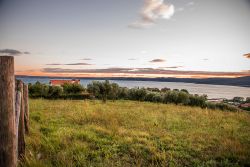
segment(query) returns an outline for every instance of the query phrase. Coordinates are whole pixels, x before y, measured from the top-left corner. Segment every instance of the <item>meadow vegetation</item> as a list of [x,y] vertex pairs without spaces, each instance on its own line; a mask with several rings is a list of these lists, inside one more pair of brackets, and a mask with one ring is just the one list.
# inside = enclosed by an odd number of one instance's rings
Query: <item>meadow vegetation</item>
[[99,100],[58,100],[30,99],[30,134],[26,136],[26,156],[24,161],[20,164],[27,167],[42,166],[60,167],[63,166],[124,166],[124,167],[131,166],[250,166],[250,117],[249,113],[243,112],[223,112],[218,110],[202,109],[199,107],[193,107],[181,105],[143,102],[138,101],[118,100],[115,101],[109,100],[105,103]]

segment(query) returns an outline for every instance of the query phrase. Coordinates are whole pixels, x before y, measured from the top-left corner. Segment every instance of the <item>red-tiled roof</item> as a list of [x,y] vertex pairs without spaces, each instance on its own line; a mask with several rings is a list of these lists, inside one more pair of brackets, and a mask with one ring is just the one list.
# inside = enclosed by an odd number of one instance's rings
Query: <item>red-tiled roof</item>
[[62,85],[67,83],[70,84],[80,84],[80,80],[50,80],[50,84],[53,85]]
[[245,108],[250,107],[250,103],[244,103],[246,104],[242,104],[239,106]]

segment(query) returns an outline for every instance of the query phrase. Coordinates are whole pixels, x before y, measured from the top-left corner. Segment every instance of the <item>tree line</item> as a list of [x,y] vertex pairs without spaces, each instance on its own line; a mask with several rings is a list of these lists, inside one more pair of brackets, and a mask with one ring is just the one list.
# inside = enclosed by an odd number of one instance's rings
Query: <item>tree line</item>
[[92,83],[88,84],[86,88],[84,86],[77,84],[65,84],[61,86],[52,86],[38,82],[34,84],[29,84],[29,96],[32,98],[60,99],[98,99],[104,102],[108,100],[125,100],[144,101],[158,103],[169,103],[185,105],[190,106],[197,106],[203,108],[217,109],[235,111],[237,110],[237,108],[226,104],[220,103],[215,104],[207,102],[207,96],[205,95],[190,94],[186,89],[175,89],[171,90],[168,88],[164,88],[160,89],[156,88],[134,88],[120,87],[118,84],[107,81],[102,82],[98,81],[93,81]]

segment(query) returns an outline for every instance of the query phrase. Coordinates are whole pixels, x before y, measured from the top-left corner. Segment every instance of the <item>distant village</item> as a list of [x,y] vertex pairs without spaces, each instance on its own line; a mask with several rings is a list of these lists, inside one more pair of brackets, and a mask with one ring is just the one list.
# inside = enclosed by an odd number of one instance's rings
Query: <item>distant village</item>
[[219,98],[214,98],[206,100],[209,102],[216,103],[222,103],[234,106],[244,110],[250,111],[250,97],[247,97],[246,99],[243,97],[234,97],[233,99]]

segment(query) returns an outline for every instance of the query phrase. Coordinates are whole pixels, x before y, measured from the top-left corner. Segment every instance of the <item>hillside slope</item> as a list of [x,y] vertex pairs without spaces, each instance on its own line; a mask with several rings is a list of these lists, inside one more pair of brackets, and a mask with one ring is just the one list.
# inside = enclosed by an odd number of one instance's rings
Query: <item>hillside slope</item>
[[204,110],[197,108],[164,104],[145,103],[128,101],[119,101],[103,103],[99,101],[94,101],[30,100],[31,133],[26,138],[27,143],[26,160],[23,165],[26,166],[203,166],[237,166],[250,165],[250,117],[249,113],[239,113],[225,112],[214,110]]

